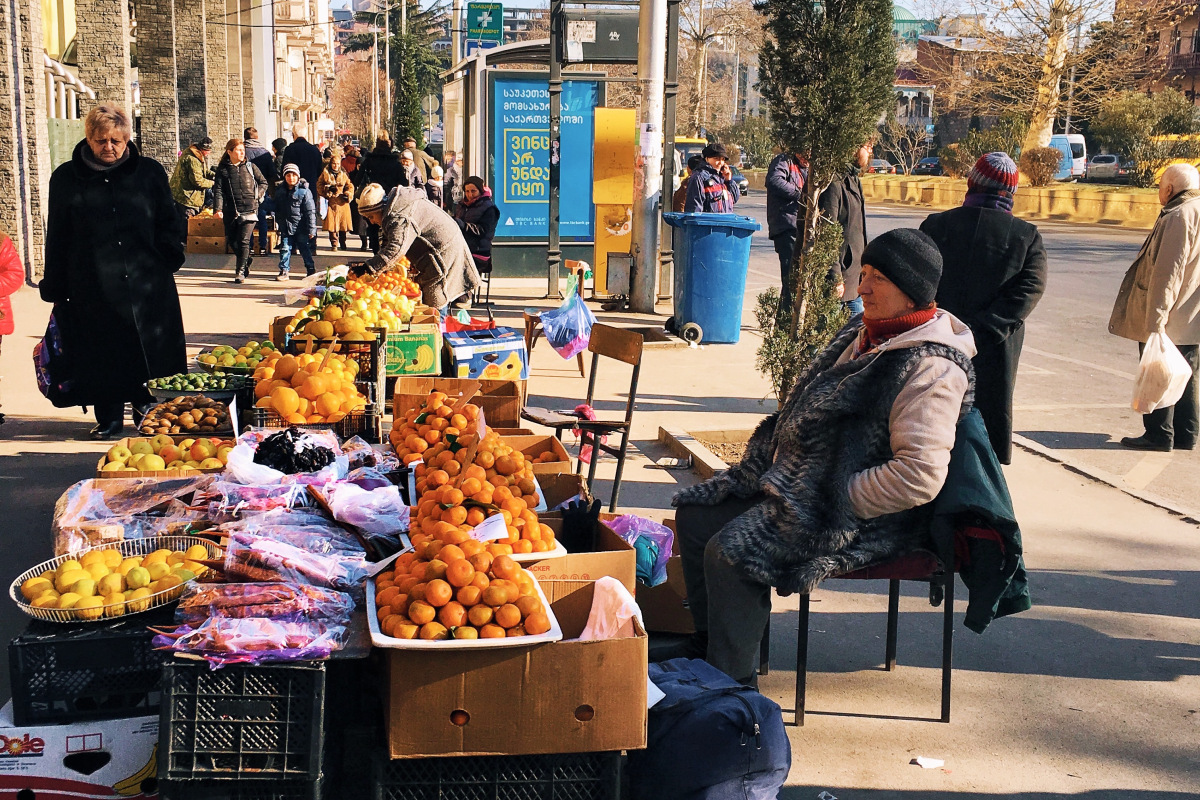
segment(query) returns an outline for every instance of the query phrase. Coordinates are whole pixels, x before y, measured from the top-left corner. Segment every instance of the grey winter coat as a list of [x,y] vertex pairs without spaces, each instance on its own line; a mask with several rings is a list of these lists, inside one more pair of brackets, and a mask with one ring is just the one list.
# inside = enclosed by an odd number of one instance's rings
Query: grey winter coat
[[672,505],[713,505],[732,495],[744,498],[765,495],[765,499],[721,529],[717,538],[722,555],[754,580],[777,587],[781,594],[810,591],[824,578],[894,558],[925,545],[929,535],[922,508],[938,495],[947,475],[958,422],[968,413],[973,401],[973,340],[967,327],[947,312],[938,311],[934,319],[861,354],[856,346],[863,329],[861,316],[854,318],[804,372],[778,412],[766,418],[754,432],[742,462],[714,478],[676,494]]
[[481,282],[471,253],[456,222],[438,206],[429,201],[424,190],[410,187],[398,187],[390,193],[381,226],[379,253],[365,263],[366,270],[373,273],[388,270],[400,256],[407,255],[410,263],[409,276],[421,287],[424,303],[438,309],[472,291]]

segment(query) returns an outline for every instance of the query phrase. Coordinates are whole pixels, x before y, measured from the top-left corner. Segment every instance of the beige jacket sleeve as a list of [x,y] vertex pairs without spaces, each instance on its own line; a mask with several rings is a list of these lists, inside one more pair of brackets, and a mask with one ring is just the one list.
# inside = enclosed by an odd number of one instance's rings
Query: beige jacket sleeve
[[1197,238],[1195,227],[1196,215],[1177,213],[1164,216],[1161,238],[1147,288],[1149,333],[1166,330],[1169,316],[1179,297],[1186,271],[1197,260],[1195,251]]
[[854,513],[861,518],[868,519],[922,505],[935,499],[945,481],[962,401],[968,387],[968,378],[962,368],[945,358],[931,357],[920,361],[894,403],[889,417],[892,459],[883,464],[858,473],[850,479],[849,496]]

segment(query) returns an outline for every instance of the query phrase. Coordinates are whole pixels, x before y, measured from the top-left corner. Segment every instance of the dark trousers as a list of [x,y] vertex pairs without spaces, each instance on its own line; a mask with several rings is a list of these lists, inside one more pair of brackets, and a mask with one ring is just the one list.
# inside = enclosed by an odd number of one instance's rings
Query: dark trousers
[[181,221],[181,228],[182,240],[186,249],[188,234],[188,223],[191,217],[196,215],[200,209],[187,206],[176,202],[176,206],[177,212]]
[[707,639],[707,662],[746,685],[754,682],[761,639],[768,624],[771,610],[771,587],[753,580],[719,553],[716,535],[727,523],[758,505],[762,498],[743,499],[731,498],[715,506],[682,506],[676,512],[676,528],[689,605],[698,635]]
[[225,218],[225,235],[228,246],[233,250],[236,257],[235,273],[242,275],[247,275],[251,260],[251,242],[258,223],[254,221],[242,221],[236,216]]
[[[1183,395],[1175,405],[1157,409],[1143,416],[1146,437],[1153,442],[1171,444],[1176,447],[1185,448],[1193,448],[1197,442],[1200,419],[1200,387],[1197,382],[1197,375],[1200,370],[1200,345],[1175,345],[1191,367],[1192,375],[1185,388]],[[1144,349],[1144,344],[1139,344],[1139,356]]]
[[378,254],[379,248],[379,244],[380,226],[370,223],[366,223],[367,235],[369,247],[373,254]]
[[796,231],[777,235],[772,241],[780,262],[781,286],[781,294],[780,311],[790,311],[795,291],[795,285],[791,279],[792,263],[797,235]]
[[[97,424],[101,426],[107,426],[123,419],[126,402],[106,400],[93,404],[93,410]],[[144,388],[128,400],[134,410],[133,418],[135,425],[140,424],[142,414],[149,411],[156,401]]]

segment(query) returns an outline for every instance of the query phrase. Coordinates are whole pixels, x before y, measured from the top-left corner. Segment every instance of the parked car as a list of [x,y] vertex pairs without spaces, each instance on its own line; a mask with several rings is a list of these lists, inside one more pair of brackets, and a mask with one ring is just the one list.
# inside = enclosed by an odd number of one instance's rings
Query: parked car
[[886,160],[880,159],[872,159],[864,171],[869,174],[896,174],[896,168]]
[[945,174],[944,170],[938,157],[927,157],[920,160],[914,167],[911,173],[913,175],[922,175],[941,176]]
[[1132,162],[1127,159],[1123,159],[1114,154],[1100,154],[1093,157],[1088,164],[1084,179],[1091,181],[1110,181],[1117,182],[1129,180],[1129,174],[1133,167]]
[[734,166],[730,166],[732,178],[735,183],[738,187],[742,195],[748,194],[749,189],[748,180],[738,168]]

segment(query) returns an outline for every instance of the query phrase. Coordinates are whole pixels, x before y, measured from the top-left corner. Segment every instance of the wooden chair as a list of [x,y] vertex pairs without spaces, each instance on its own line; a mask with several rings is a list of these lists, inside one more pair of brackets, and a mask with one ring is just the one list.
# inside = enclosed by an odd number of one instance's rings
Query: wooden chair
[[[541,311],[534,309],[525,309],[523,313],[524,327],[524,335],[527,357],[531,359],[532,350],[538,338],[542,333],[542,327],[540,317]],[[584,277],[590,265],[582,261],[566,260],[566,264],[569,271],[575,274],[577,278],[577,292],[582,300],[584,294]],[[576,354],[577,364],[581,377],[585,377],[584,357],[582,352]]]
[[[884,667],[888,672],[896,669],[900,581],[910,580],[928,583],[940,588],[943,594],[941,709],[940,722],[950,722],[951,684],[953,644],[954,571],[942,569],[942,563],[953,563],[953,556],[940,560],[933,552],[922,550],[892,561],[836,576],[831,579],[846,580],[888,580],[889,588]],[[797,644],[795,699],[795,724],[802,727],[805,717],[810,596],[806,594],[799,596],[799,620]],[[769,624],[761,653],[764,669],[768,652]]]
[[[638,383],[643,346],[643,335],[597,322],[592,329],[588,350],[593,354],[586,403],[590,406],[593,402],[598,364],[601,357],[610,358],[632,366],[632,374],[627,399],[624,418],[620,420],[586,420],[572,413],[555,412],[540,408],[526,407],[521,413],[522,418],[554,429],[556,438],[561,439],[563,430],[580,428],[580,447],[590,444],[593,449],[587,482],[593,485],[600,452],[608,453],[618,458],[609,508],[610,513],[616,511],[620,487],[629,439]],[[615,446],[598,441],[601,435],[621,433],[620,446]],[[582,473],[582,458],[577,463],[575,473]]]

